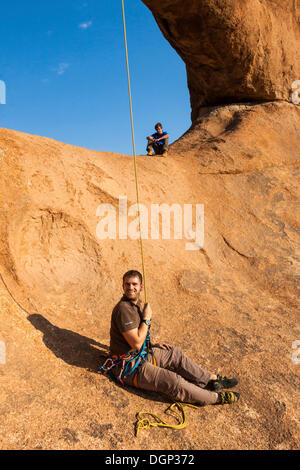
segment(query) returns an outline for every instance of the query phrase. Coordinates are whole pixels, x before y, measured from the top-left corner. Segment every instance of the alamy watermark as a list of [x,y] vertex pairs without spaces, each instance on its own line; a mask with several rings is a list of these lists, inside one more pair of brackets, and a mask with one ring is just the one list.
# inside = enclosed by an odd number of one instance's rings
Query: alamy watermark
[[[169,205],[165,203],[159,204],[151,203],[150,210],[143,204],[133,204],[128,208],[127,196],[119,196],[118,215],[116,206],[109,204],[100,204],[96,211],[96,216],[101,217],[96,228],[96,234],[98,238],[102,240],[109,239],[130,239],[135,240],[140,238],[156,240],[160,239],[160,232],[162,239],[171,240],[185,239],[189,241],[185,245],[185,250],[198,250],[203,248],[204,242],[204,204],[184,204],[183,207],[179,204],[175,204]],[[131,222],[128,218],[134,218]]]
[[4,81],[0,80],[0,104],[6,104],[6,85]]
[[292,355],[292,362],[297,365],[300,364],[300,357],[297,356],[300,356],[300,340],[295,340],[292,344],[292,349],[296,349],[295,350]]
[[0,341],[0,365],[2,364],[6,364],[6,344],[2,341]]
[[293,82],[291,86],[292,90],[296,90],[291,93],[291,99],[292,103],[297,105],[300,104],[300,80],[297,80]]

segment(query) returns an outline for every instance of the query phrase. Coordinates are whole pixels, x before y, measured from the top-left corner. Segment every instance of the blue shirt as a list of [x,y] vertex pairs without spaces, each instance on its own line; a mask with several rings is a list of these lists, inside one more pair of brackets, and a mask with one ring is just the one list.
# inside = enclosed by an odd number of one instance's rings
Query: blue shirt
[[[160,134],[156,132],[157,133],[152,134],[152,136],[154,139],[158,139],[168,134],[167,132],[162,132],[164,133]],[[159,144],[163,145],[164,144],[164,140],[166,140],[165,139],[161,140],[158,142],[156,143]]]

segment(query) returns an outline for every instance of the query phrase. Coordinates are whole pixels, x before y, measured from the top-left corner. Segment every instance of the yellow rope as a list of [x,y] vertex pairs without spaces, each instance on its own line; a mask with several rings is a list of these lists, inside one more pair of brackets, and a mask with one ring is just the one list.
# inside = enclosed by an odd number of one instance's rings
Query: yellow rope
[[[187,423],[186,415],[184,410],[184,406],[187,406],[197,408],[199,407],[186,403],[174,402],[167,410],[171,411],[178,420],[178,424],[169,424],[154,414],[149,412],[144,412],[142,411],[137,414],[136,435],[137,436],[140,429],[145,429],[151,427],[165,427],[175,429],[182,429],[186,427]],[[140,242],[144,287],[145,303],[147,303],[147,293],[145,269],[143,243],[141,229],[140,207],[139,194],[139,187],[136,160],[135,141],[133,119],[132,102],[131,91],[129,65],[127,41],[126,26],[124,3],[124,0],[122,0],[123,25],[124,33],[124,38],[126,58],[127,74],[131,122],[132,138],[134,162],[134,166],[136,190],[136,195],[138,211],[139,226]],[[151,422],[147,416],[152,416],[155,421]]]
[[[178,424],[170,424],[163,420],[153,413],[149,412],[142,412],[137,413],[136,434],[137,438],[140,429],[146,429],[152,427],[165,427],[179,430],[185,428],[187,424],[187,420],[184,408],[186,406],[195,408],[199,407],[194,405],[187,403],[174,402],[171,406],[167,408],[166,412],[169,411],[173,412],[173,414],[178,421]],[[151,422],[148,416],[150,416],[156,420]]]
[[130,109],[132,135],[133,152],[134,160],[135,181],[136,185],[136,195],[138,211],[139,228],[142,265],[144,285],[144,289],[145,303],[147,303],[147,289],[146,284],[145,265],[144,258],[143,243],[141,229],[140,207],[139,196],[139,189],[137,168],[136,161],[135,141],[134,132],[133,118],[132,103],[131,91],[130,78],[129,66],[128,53],[127,43],[126,24],[125,17],[124,0],[122,0],[123,23],[126,60],[127,72],[128,86]]

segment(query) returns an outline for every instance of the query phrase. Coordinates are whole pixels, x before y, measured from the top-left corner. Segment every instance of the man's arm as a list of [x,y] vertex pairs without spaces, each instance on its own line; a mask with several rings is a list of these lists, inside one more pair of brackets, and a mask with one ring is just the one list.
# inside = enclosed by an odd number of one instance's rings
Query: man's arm
[[131,347],[131,348],[135,350],[139,350],[142,346],[146,338],[148,330],[148,326],[143,322],[140,326],[139,328],[136,328],[122,333],[122,334],[127,342]]
[[[127,342],[131,347],[131,348],[135,350],[139,350],[142,346],[146,338],[148,331],[148,327],[145,322],[141,322],[139,328],[132,329],[125,332],[121,332]],[[152,316],[152,312],[151,308],[149,304],[146,304],[143,311],[143,319],[147,320],[151,320]]]
[[170,137],[169,136],[168,134],[165,135],[157,139],[154,139],[156,143],[157,142],[161,140],[164,140]]

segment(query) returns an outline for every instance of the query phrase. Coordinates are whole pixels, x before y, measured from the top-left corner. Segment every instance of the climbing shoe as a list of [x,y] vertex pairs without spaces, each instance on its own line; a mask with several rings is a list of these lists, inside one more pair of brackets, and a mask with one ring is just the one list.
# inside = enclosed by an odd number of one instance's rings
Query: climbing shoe
[[229,392],[225,391],[227,392],[219,392],[218,395],[218,400],[216,404],[224,405],[225,404],[230,404],[234,403],[238,401],[240,397],[240,394],[236,392]]
[[163,157],[166,157],[168,154],[167,150],[166,152],[165,150],[162,154]]
[[148,151],[148,155],[147,153],[148,156],[153,156],[154,155],[152,151]]
[[238,381],[237,379],[233,378],[228,378],[225,376],[217,375],[217,379],[215,380],[210,380],[207,385],[206,388],[209,390],[213,391],[217,391],[224,388],[227,389],[231,388],[237,385]]

